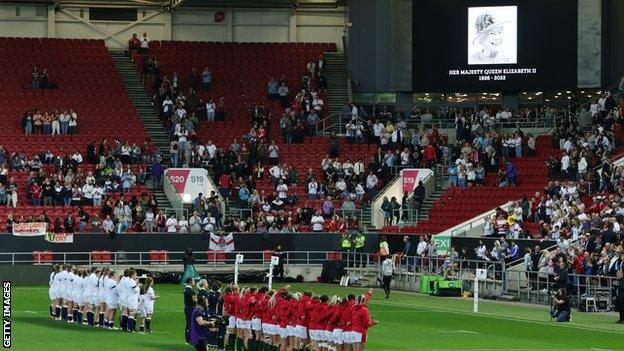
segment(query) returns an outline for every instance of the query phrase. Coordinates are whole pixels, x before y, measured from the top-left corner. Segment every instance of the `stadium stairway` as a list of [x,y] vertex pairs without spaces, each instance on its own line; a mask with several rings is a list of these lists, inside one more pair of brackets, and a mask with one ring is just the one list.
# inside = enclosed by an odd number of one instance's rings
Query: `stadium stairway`
[[[143,124],[155,146],[159,148],[163,158],[163,164],[167,165],[169,161],[169,148],[170,140],[167,134],[164,130],[160,119],[153,109],[151,100],[138,74],[130,57],[125,56],[123,52],[119,51],[110,51],[111,57],[132,102]],[[152,192],[160,208],[167,208],[172,207],[162,188],[158,186],[158,189]],[[151,188],[151,179],[149,185]]]
[[447,174],[448,164],[446,161],[443,163],[437,164],[434,169],[435,183],[434,191],[426,196],[420,211],[419,216],[419,220],[429,220],[429,215],[428,217],[429,212],[433,207],[435,202],[439,200],[442,196],[448,187]]
[[325,52],[323,55],[325,70],[327,89],[327,102],[331,125],[333,125],[332,131],[338,133],[340,132],[339,128],[342,108],[344,104],[349,102],[348,78],[347,63],[344,53],[336,52]]

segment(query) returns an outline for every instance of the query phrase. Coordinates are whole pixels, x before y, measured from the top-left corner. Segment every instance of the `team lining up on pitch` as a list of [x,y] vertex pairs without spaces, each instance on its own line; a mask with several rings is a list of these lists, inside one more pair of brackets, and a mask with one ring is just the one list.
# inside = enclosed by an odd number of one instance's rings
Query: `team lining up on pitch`
[[[281,350],[286,351],[311,350],[320,351],[359,351],[364,350],[368,328],[379,323],[372,320],[367,305],[372,295],[372,289],[362,296],[349,295],[344,298],[338,296],[316,295],[309,291],[303,292],[289,292],[289,285],[277,290],[271,290],[265,286],[260,288],[252,287],[239,288],[237,284],[230,284],[219,298],[223,305],[223,313],[228,317],[226,350],[273,351]],[[204,327],[215,325],[205,319],[205,314],[214,304],[199,293],[197,304],[190,314],[189,321],[189,342],[195,346],[197,350],[206,350],[206,340],[212,339]],[[187,278],[185,290],[185,300],[189,295],[193,295],[193,278]]]
[[[195,295],[193,278],[187,278],[184,293],[186,328],[186,340],[198,350],[207,350],[207,344],[223,347],[227,350],[272,351],[296,351],[300,350],[329,351],[364,351],[368,328],[379,323],[371,319],[367,304],[372,297],[372,289],[363,295],[349,295],[345,297],[322,295],[315,295],[311,292],[289,292],[289,285],[277,290],[271,290],[267,287],[239,287],[235,284],[230,284],[220,293],[218,284],[213,284],[211,293],[206,292],[207,282],[200,280],[199,292]],[[107,268],[92,268],[81,270],[71,265],[54,265],[49,279],[50,317],[56,320],[128,332],[136,332],[136,318],[141,317],[140,332],[151,332],[151,320],[154,310],[154,301],[160,297],[154,293],[152,277],[138,277],[135,270],[126,268],[121,276],[114,270]],[[215,327],[221,319],[228,322],[225,335],[214,338]],[[117,310],[121,311],[119,328],[114,327]],[[214,345],[214,339],[222,341],[220,345]],[[86,322],[82,319],[86,314]]]
[[[132,269],[126,269],[121,277],[116,271],[106,268],[93,268],[81,270],[71,265],[54,265],[49,281],[50,317],[54,319],[71,323],[83,324],[83,316],[86,315],[86,325],[117,330],[114,325],[115,317],[117,310],[121,311],[120,320],[120,330],[130,332],[136,332],[136,319],[140,314],[141,320],[140,331],[151,332],[151,319],[154,308],[154,301],[160,297],[153,292],[153,279],[149,277],[137,277],[136,271]],[[98,321],[94,321],[97,313]]]

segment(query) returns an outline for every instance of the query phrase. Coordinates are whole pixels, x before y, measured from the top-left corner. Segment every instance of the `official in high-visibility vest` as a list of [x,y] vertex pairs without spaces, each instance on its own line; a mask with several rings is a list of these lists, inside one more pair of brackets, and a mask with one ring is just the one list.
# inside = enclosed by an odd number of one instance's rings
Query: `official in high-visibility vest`
[[344,233],[346,234],[342,234],[341,243],[341,247],[343,252],[347,252],[351,251],[352,246],[352,242],[351,239],[348,234]]
[[352,267],[353,265],[353,258],[352,249],[353,245],[352,241],[350,237],[347,233],[343,233],[341,239],[341,248],[344,254],[344,258],[343,259],[346,263],[347,268],[348,267]]
[[361,252],[363,250],[365,243],[366,238],[363,234],[362,232],[358,232],[355,237],[354,240],[355,251],[357,252]]
[[389,246],[386,240],[386,237],[382,235],[380,238],[379,246],[379,250],[380,262],[383,262],[388,255],[389,257]]

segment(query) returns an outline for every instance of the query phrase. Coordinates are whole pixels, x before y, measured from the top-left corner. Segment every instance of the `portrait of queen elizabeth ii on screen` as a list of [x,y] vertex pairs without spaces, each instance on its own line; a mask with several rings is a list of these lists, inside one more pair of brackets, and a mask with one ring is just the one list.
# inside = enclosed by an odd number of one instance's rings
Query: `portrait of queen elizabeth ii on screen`
[[517,6],[497,6],[495,7],[472,7],[468,8],[468,65],[474,65],[503,64],[517,64]]

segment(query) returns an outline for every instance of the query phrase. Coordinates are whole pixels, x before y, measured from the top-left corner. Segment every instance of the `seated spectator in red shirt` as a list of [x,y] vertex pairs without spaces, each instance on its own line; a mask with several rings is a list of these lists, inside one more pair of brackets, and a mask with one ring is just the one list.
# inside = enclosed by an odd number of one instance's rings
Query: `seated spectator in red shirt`
[[140,42],[137,36],[137,34],[133,34],[132,38],[129,41],[129,50],[131,54],[137,53],[140,47]]

